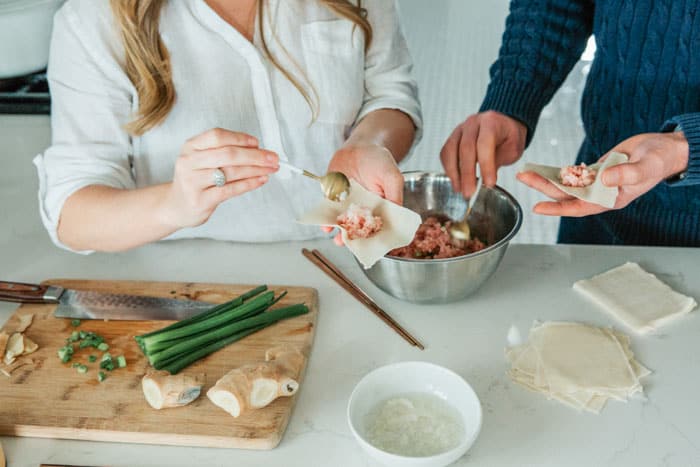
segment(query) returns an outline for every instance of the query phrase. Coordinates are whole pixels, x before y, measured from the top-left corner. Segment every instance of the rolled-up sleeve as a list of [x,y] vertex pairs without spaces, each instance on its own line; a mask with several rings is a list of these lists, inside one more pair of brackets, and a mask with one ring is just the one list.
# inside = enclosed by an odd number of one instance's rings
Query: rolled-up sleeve
[[402,111],[412,119],[417,129],[416,142],[420,139],[422,131],[422,117],[416,82],[412,75],[412,60],[400,24],[395,0],[371,0],[366,3],[369,20],[373,30],[373,38],[365,58],[365,90],[362,107],[358,115],[357,122],[372,111],[383,109],[394,109]]
[[90,185],[102,185],[122,189],[130,189],[136,187],[130,165],[131,141],[123,126],[130,118],[133,101],[130,85],[117,60],[116,53],[105,39],[104,34],[114,34],[114,30],[100,31],[98,23],[106,19],[96,17],[93,24],[85,24],[77,9],[87,4],[83,2],[69,2],[55,15],[48,70],[48,77],[52,99],[51,119],[52,131],[52,145],[34,159],[39,178],[39,207],[42,220],[53,242],[61,248],[70,249],[59,241],[57,231],[62,208],[67,198],[80,189]]

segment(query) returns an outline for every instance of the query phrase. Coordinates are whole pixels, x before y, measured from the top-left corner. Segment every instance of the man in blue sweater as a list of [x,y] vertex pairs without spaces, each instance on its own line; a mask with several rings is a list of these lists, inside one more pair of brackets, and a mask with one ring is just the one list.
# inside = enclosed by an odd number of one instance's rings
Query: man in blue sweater
[[620,187],[615,207],[611,210],[567,196],[537,174],[525,172],[518,175],[519,180],[551,197],[553,201],[538,203],[533,210],[540,214],[562,216],[558,242],[571,243],[700,246],[700,52],[700,2],[691,0],[512,0],[498,59],[491,68],[491,81],[479,113],[471,116],[454,130],[442,149],[441,160],[456,190],[468,196],[474,191],[477,163],[486,185],[495,185],[497,168],[517,162],[533,135],[540,113],[579,58],[590,35],[595,34],[597,50],[585,87],[581,107],[586,136],[575,163],[591,164],[612,150],[628,154],[629,162],[606,170],[601,175],[604,185]]

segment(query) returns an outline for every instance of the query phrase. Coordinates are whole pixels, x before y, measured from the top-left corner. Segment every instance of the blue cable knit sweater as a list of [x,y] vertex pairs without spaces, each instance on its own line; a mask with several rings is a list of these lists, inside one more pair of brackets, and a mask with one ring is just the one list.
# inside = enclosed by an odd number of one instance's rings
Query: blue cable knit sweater
[[528,128],[528,142],[532,138],[540,113],[579,58],[590,34],[596,35],[597,51],[587,81],[581,105],[582,115],[586,136],[576,162],[592,163],[621,141],[635,134],[674,130],[679,124],[689,142],[690,152],[688,168],[684,178],[673,182],[664,182],[623,209],[583,218],[562,218],[559,234],[559,242],[571,243],[700,246],[700,2],[691,0],[512,0],[499,57],[491,69],[491,80],[481,110],[496,110],[522,121]]

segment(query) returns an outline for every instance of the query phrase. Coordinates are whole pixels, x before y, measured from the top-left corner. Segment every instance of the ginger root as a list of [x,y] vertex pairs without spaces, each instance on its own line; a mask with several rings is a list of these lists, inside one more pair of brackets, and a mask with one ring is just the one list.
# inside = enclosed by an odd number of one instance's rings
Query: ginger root
[[166,371],[149,371],[142,379],[142,389],[147,402],[154,408],[159,410],[165,408],[180,407],[190,403],[199,397],[204,381],[204,375],[191,376],[182,374],[172,375]]
[[265,363],[246,365],[232,370],[217,381],[215,385],[207,392],[207,396],[213,403],[226,411],[234,417],[238,417],[242,413],[249,409],[256,409],[265,407],[280,396],[288,397],[293,395],[297,392],[299,385],[296,379],[300,374],[304,361],[304,357],[298,350],[281,347],[270,348],[266,353],[266,359]]
[[15,360],[19,356],[24,352],[24,336],[20,333],[13,333],[9,338],[7,343],[3,361],[4,361],[5,365],[11,365]]

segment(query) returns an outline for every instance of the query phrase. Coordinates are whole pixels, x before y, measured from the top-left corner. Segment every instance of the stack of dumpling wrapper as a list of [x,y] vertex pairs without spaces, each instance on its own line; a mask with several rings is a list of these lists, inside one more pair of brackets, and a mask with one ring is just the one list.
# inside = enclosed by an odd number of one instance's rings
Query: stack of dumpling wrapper
[[629,337],[612,329],[595,327],[574,322],[547,322],[533,325],[527,343],[507,348],[506,355],[511,364],[509,375],[513,381],[533,391],[544,394],[548,399],[553,399],[577,409],[598,413],[610,398],[624,401],[636,394],[643,394],[640,378],[652,373],[636,360],[631,350]]

